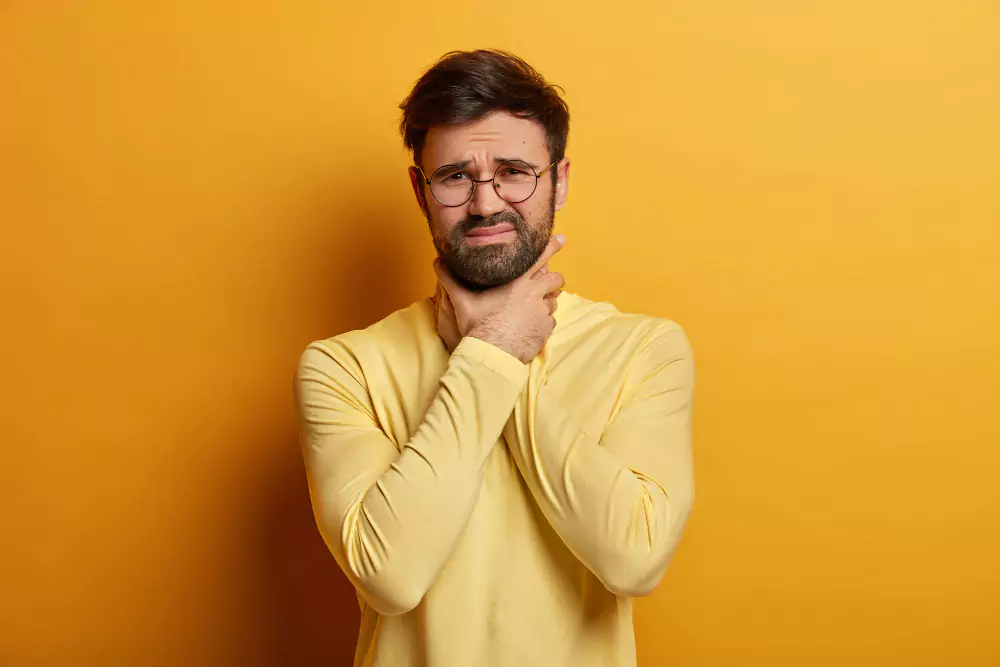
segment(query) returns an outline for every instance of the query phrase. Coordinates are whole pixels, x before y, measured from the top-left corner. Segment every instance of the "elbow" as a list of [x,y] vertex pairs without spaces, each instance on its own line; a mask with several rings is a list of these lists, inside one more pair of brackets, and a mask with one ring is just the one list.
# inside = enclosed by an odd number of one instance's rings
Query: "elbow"
[[644,597],[653,592],[663,578],[679,543],[692,508],[694,499],[692,491],[683,498],[678,498],[671,506],[671,511],[666,522],[666,529],[658,539],[644,540],[639,544],[632,542],[614,550],[601,559],[600,566],[592,570],[607,590],[619,596],[632,597]]
[[376,569],[362,566],[357,560],[347,554],[340,566],[363,601],[382,616],[398,616],[411,611],[417,607],[425,595],[427,587],[419,585],[419,578],[415,574],[400,567],[401,563],[385,563]]
[[367,553],[362,557],[348,552],[345,570],[363,600],[382,616],[397,616],[412,611],[420,604],[431,583],[422,572],[412,567],[412,563],[396,558],[384,560],[376,565]]
[[355,579],[355,586],[366,603],[382,616],[398,616],[409,612],[416,608],[423,598],[425,591],[404,582],[392,581],[390,577],[379,576],[369,580]]
[[640,555],[621,554],[615,557],[608,558],[604,564],[593,572],[608,591],[618,596],[629,597],[643,597],[650,594],[657,586],[665,573],[668,558],[661,563],[654,559],[652,554]]
[[320,521],[320,531],[331,553],[365,604],[384,616],[396,616],[404,614],[416,608],[424,597],[430,583],[423,585],[424,575],[406,567],[407,562],[396,558],[386,558],[385,553],[379,553],[363,540],[356,542],[349,540],[341,542],[337,531],[328,529],[330,524]]

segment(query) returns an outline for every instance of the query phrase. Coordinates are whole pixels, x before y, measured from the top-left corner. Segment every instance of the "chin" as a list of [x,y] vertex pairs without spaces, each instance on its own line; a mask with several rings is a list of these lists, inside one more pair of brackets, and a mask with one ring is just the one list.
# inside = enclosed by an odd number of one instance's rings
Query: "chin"
[[511,266],[514,254],[511,248],[500,246],[485,246],[486,252],[472,252],[473,257],[462,258],[467,261],[446,262],[453,272],[463,283],[467,288],[479,291],[511,282],[522,274],[514,275],[516,268]]
[[497,287],[512,281],[512,279],[506,279],[490,276],[484,276],[476,274],[470,275],[462,274],[457,276],[464,286],[471,291],[482,291],[493,287]]

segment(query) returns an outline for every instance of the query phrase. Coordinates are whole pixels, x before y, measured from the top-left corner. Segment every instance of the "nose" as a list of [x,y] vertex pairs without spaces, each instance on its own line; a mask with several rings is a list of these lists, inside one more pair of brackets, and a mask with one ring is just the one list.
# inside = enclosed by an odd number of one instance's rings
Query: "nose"
[[470,202],[469,214],[485,217],[492,215],[506,208],[507,202],[498,195],[492,181],[476,183],[476,187]]

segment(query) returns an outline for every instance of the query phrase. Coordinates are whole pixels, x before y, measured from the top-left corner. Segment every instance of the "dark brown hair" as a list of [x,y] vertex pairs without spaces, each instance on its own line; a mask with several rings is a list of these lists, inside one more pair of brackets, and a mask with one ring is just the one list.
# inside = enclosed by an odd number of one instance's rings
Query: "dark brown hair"
[[562,89],[546,82],[540,73],[520,58],[506,51],[490,49],[470,51],[453,51],[446,54],[424,73],[400,106],[402,113],[400,128],[405,147],[413,152],[414,160],[419,166],[427,131],[436,125],[455,125],[481,119],[496,111],[506,111],[517,116],[538,121],[546,131],[550,160],[557,161],[564,157],[569,127],[569,108],[559,93]]

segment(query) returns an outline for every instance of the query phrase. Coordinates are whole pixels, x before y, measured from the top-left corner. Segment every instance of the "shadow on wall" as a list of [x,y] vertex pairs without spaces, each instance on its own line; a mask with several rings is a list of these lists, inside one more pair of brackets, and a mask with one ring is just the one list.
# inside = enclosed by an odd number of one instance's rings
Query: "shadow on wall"
[[266,500],[257,550],[260,580],[251,584],[261,592],[259,616],[265,620],[267,637],[258,643],[266,650],[258,663],[262,667],[311,667],[352,665],[360,620],[359,605],[353,588],[327,549],[316,527],[310,505],[307,486],[295,432],[281,439],[281,462],[269,471]]
[[[353,664],[361,614],[356,593],[322,540],[313,517],[291,400],[291,376],[285,386],[289,418],[268,445],[269,460],[261,469],[266,478],[255,488],[265,491],[257,518],[262,524],[250,533],[256,536],[260,580],[249,584],[262,593],[259,617],[266,620],[267,638],[258,644],[267,647],[267,656],[259,663],[267,667],[334,667]],[[415,300],[412,278],[420,272],[416,259],[395,234],[382,234],[387,221],[400,220],[403,206],[389,202],[379,207],[322,214],[316,228],[325,238],[305,241],[303,263],[314,265],[320,286],[311,292],[312,313],[291,315],[321,328],[309,335],[315,340],[349,330],[365,327]],[[414,217],[408,210],[404,219]],[[295,360],[302,349],[295,349]]]

